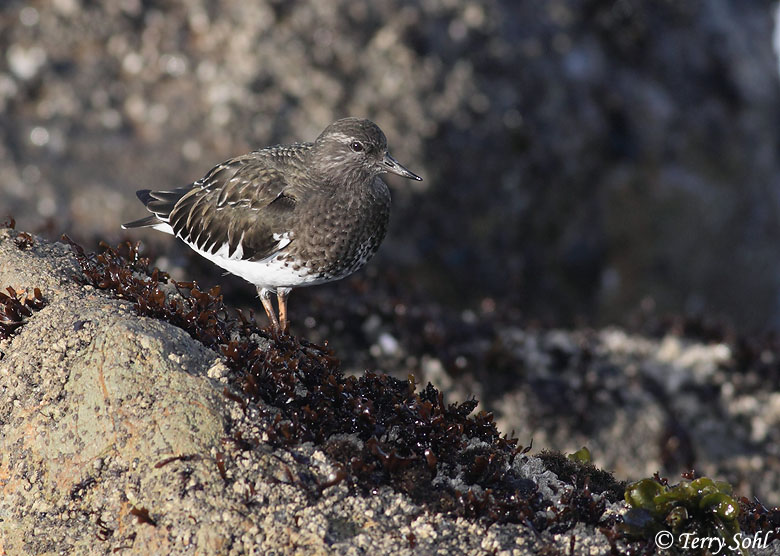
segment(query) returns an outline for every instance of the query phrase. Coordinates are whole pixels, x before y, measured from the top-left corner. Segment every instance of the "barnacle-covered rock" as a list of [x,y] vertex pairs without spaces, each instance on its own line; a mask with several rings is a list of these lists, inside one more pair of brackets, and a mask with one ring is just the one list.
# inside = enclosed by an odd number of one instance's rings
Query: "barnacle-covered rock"
[[412,376],[402,380],[375,372],[347,376],[332,350],[292,337],[271,338],[248,316],[226,307],[218,287],[205,291],[193,283],[177,282],[147,263],[132,243],[90,254],[72,242],[54,244],[8,229],[0,229],[0,283],[15,284],[8,295],[31,309],[13,335],[0,341],[0,534],[0,552],[153,553],[291,553],[306,545],[313,553],[370,551],[384,554],[498,552],[527,554],[551,551],[615,552],[635,543],[647,547],[649,533],[660,525],[734,537],[738,518],[748,532],[780,524],[780,512],[743,499],[736,503],[727,484],[700,478],[671,488],[660,480],[641,481],[628,488],[622,530],[616,529],[623,487],[607,472],[594,468],[583,450],[574,458],[547,451],[534,458],[512,438],[500,434],[490,413],[476,410],[478,402],[449,403],[432,384],[420,389]]
[[133,244],[92,255],[71,242],[54,244],[38,239],[18,245],[19,232],[0,228],[0,283],[12,283],[31,292],[37,286],[47,304],[31,314],[13,336],[0,343],[0,489],[0,551],[8,554],[45,552],[154,554],[291,553],[306,545],[313,553],[365,550],[383,554],[472,552],[483,549],[523,554],[570,545],[567,532],[578,525],[578,545],[606,552],[611,541],[594,526],[615,521],[606,514],[607,494],[563,483],[541,463],[498,432],[489,413],[473,414],[477,401],[449,405],[432,385],[418,389],[414,379],[400,380],[377,373],[346,377],[330,350],[288,336],[272,341],[249,317],[225,308],[218,290],[202,291],[196,285],[172,281],[162,272],[147,269]]

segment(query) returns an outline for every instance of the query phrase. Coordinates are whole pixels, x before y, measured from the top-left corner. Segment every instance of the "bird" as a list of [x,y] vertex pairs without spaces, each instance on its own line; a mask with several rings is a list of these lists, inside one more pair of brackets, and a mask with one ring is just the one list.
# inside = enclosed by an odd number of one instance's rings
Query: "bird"
[[[380,176],[388,172],[420,182],[421,177],[407,169],[388,153],[386,136],[375,123],[367,119],[348,117],[334,121],[313,141],[265,147],[218,164],[203,177],[187,186],[166,190],[141,189],[135,193],[151,215],[122,225],[123,229],[148,227],[176,236],[200,255],[228,272],[254,284],[274,334],[287,333],[289,326],[287,308],[288,295],[295,288],[320,284],[344,278],[361,268],[377,251],[387,232],[391,202],[390,191]],[[277,297],[278,318],[271,300],[272,293]]]

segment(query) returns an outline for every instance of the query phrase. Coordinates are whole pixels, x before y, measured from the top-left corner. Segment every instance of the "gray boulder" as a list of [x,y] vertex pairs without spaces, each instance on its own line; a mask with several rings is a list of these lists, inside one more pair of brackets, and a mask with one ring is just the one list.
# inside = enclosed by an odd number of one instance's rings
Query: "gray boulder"
[[[578,525],[572,532],[538,534],[522,524],[489,525],[429,511],[389,488],[380,486],[369,496],[349,489],[338,477],[338,469],[320,447],[309,443],[283,450],[261,444],[249,451],[228,440],[228,428],[261,438],[262,418],[275,410],[255,404],[248,412],[226,392],[230,372],[221,357],[167,322],[137,316],[131,304],[76,281],[82,273],[68,246],[0,229],[0,285],[13,287],[17,295],[40,288],[45,304],[0,345],[0,553],[12,555],[49,553],[96,554],[323,554],[536,553],[544,547],[569,548],[573,534],[579,551],[608,552],[608,540],[592,526]],[[524,456],[515,459],[518,474],[537,483],[540,492],[555,506],[572,487],[560,481],[536,457]],[[345,434],[339,441],[357,445],[361,440]]]

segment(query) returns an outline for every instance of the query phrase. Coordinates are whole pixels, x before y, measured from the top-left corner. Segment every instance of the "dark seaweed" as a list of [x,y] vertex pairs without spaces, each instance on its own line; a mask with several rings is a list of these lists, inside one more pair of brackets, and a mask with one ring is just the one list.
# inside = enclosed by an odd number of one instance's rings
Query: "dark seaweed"
[[26,323],[28,318],[32,316],[34,312],[43,308],[46,304],[38,287],[34,288],[32,295],[28,292],[26,293],[18,293],[13,287],[6,287],[7,294],[0,292],[0,339],[7,339],[22,326]]
[[[300,484],[315,496],[340,482],[367,493],[388,484],[429,509],[492,523],[523,523],[537,530],[566,531],[578,522],[598,523],[605,509],[604,498],[593,493],[605,492],[614,499],[617,485],[609,474],[598,474],[591,466],[567,467],[573,476],[586,469],[574,482],[577,488],[563,497],[567,507],[551,519],[544,510],[550,507],[533,481],[520,477],[513,466],[514,459],[527,457],[516,439],[499,434],[491,414],[483,411],[473,415],[477,400],[447,404],[441,392],[429,384],[419,390],[412,375],[405,381],[370,371],[359,377],[345,375],[335,354],[330,349],[287,335],[275,336],[257,326],[252,315],[226,308],[218,287],[204,292],[194,283],[176,283],[157,269],[149,270],[149,261],[139,255],[139,244],[126,243],[114,249],[104,245],[101,254],[89,254],[66,237],[83,271],[78,281],[110,292],[132,303],[139,315],[156,317],[180,327],[207,346],[221,353],[233,374],[225,395],[246,410],[251,404],[274,409],[261,412],[268,442],[277,447],[288,447],[310,441],[320,445],[336,463],[336,472],[324,482],[288,473],[289,483]],[[243,438],[236,431],[229,440],[247,451],[261,443],[259,439]],[[215,463],[223,480],[229,482],[227,455],[218,452]],[[354,434],[360,442],[333,438],[338,434]]]

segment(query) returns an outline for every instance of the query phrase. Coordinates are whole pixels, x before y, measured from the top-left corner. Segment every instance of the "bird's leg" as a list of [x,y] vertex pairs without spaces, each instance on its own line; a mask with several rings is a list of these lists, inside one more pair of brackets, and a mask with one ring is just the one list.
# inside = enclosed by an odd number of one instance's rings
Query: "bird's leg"
[[289,325],[287,317],[287,298],[292,288],[277,288],[277,297],[279,308],[279,314],[280,328],[281,332],[286,333]]
[[257,290],[264,309],[268,317],[274,332],[279,332],[281,330],[280,324],[273,307],[270,297],[271,293],[270,289],[257,287]]

